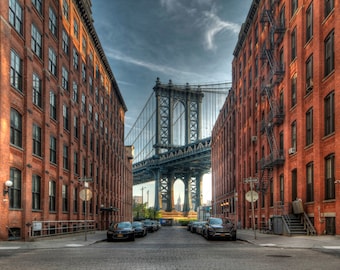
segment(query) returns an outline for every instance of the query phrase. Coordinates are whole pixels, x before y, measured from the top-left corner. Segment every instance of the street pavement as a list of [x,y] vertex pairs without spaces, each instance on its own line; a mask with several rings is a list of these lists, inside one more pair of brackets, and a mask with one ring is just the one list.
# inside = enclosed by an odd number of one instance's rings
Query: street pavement
[[[238,230],[237,235],[238,240],[244,241],[258,246],[267,247],[289,248],[308,249],[327,249],[340,250],[340,236],[320,235],[322,236],[286,236],[267,233],[262,233],[258,231],[254,232],[253,230],[241,229],[243,230]],[[0,250],[17,249],[61,248],[70,248],[86,246],[102,241],[106,241],[106,231],[95,231],[87,233],[86,238],[84,233],[80,233],[69,235],[40,238],[29,241],[0,241]],[[186,229],[186,227],[178,227],[178,229]]]

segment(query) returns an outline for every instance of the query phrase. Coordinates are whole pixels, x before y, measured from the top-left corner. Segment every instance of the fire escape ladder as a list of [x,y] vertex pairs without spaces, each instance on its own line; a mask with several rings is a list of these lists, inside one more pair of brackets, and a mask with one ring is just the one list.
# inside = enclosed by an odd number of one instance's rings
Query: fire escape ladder
[[[275,1],[271,3],[270,9],[265,9],[262,14],[260,23],[269,25],[269,33],[267,41],[262,45],[261,59],[268,62],[271,71],[267,75],[267,77],[261,87],[261,95],[267,99],[270,107],[270,110],[267,117],[264,118],[261,127],[261,132],[266,132],[268,143],[270,150],[270,154],[261,161],[261,169],[266,170],[268,175],[273,169],[273,167],[282,165],[284,162],[284,158],[277,144],[275,136],[274,127],[283,123],[284,117],[284,112],[280,107],[275,97],[274,89],[278,84],[282,82],[284,74],[284,66],[276,60],[275,53],[279,45],[283,38],[285,31],[284,27],[282,28],[275,20],[275,4],[279,4],[279,1]],[[278,36],[275,41],[275,35]]]

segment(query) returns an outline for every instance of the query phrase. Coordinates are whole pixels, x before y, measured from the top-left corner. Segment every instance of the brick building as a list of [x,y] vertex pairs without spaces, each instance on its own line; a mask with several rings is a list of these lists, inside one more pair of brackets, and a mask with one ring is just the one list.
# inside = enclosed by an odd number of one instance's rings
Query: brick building
[[[132,220],[132,147],[124,147],[124,117],[127,109],[93,25],[91,9],[91,1],[53,0],[7,0],[0,3],[0,105],[0,183],[2,188],[0,206],[0,239],[27,239],[31,237],[83,230],[86,223],[92,228],[105,229],[110,221]],[[91,193],[84,197],[80,196],[85,186],[84,178],[93,180],[88,183]],[[6,181],[13,186],[6,188]],[[87,203],[82,200],[89,199]]]
[[250,203],[245,199],[245,195],[250,189],[249,180],[257,180],[253,187],[258,192],[259,198],[254,204],[254,223],[257,228],[269,226],[275,217],[283,217],[292,213],[299,214],[303,219],[305,212],[318,234],[340,234],[340,161],[339,156],[340,118],[336,116],[340,109],[340,87],[339,70],[336,66],[340,61],[340,36],[335,34],[340,28],[339,20],[340,12],[340,2],[332,0],[319,1],[307,0],[253,0],[247,18],[240,31],[234,54],[232,65],[232,87],[215,125],[212,136],[213,212],[217,215],[229,215],[243,228],[251,228],[253,223]]

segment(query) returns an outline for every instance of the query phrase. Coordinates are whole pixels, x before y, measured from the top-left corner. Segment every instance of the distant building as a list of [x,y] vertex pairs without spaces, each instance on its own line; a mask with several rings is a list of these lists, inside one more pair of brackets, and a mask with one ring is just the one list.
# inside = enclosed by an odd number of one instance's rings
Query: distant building
[[177,200],[177,202],[175,206],[175,210],[179,211],[180,213],[182,211],[183,207],[183,206],[180,195],[179,196]]
[[[1,119],[0,134],[0,180],[4,193],[0,206],[0,239],[28,239],[32,236],[40,236],[84,230],[85,218],[90,228],[105,229],[111,221],[132,220],[132,147],[124,147],[124,117],[127,109],[93,25],[91,9],[91,1],[51,0],[40,1],[24,0],[1,1],[0,16],[0,55],[1,59],[0,86]],[[79,196],[90,178],[89,187],[92,193],[85,196]],[[4,186],[6,182],[13,185],[8,188]],[[86,198],[90,200],[86,205],[82,200]]]
[[138,196],[136,195],[134,196],[133,197],[134,203],[137,204],[142,204],[142,196]]
[[235,219],[242,228],[252,228],[251,204],[244,198],[250,187],[249,180],[257,180],[253,189],[258,192],[259,197],[255,204],[255,224],[257,228],[268,227],[275,215],[284,217],[290,214],[306,215],[316,230],[317,234],[340,234],[340,173],[340,148],[338,144],[340,133],[339,103],[340,95],[339,81],[340,70],[335,68],[340,56],[340,36],[334,34],[340,31],[340,25],[337,19],[340,14],[340,6],[337,1],[287,0],[265,1],[253,0],[247,18],[241,29],[235,49],[232,65],[232,87],[212,132],[212,191],[213,205],[212,215],[227,215]]

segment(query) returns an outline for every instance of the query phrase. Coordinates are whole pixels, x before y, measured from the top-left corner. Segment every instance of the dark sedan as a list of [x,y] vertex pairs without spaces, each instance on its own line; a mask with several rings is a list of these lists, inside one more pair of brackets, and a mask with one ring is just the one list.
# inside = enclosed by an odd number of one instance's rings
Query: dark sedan
[[234,241],[236,240],[236,228],[232,221],[229,219],[212,217],[208,219],[203,228],[203,235],[206,239],[211,240],[209,239],[217,238],[230,239]]
[[147,229],[142,222],[136,221],[132,223],[132,227],[134,228],[135,232],[135,236],[138,237],[143,237],[147,235]]
[[123,222],[115,223],[112,223],[110,226],[108,231],[107,232],[107,239],[108,241],[121,240],[127,240],[134,241],[135,239],[135,231],[133,227],[132,226],[131,222],[127,221]]

